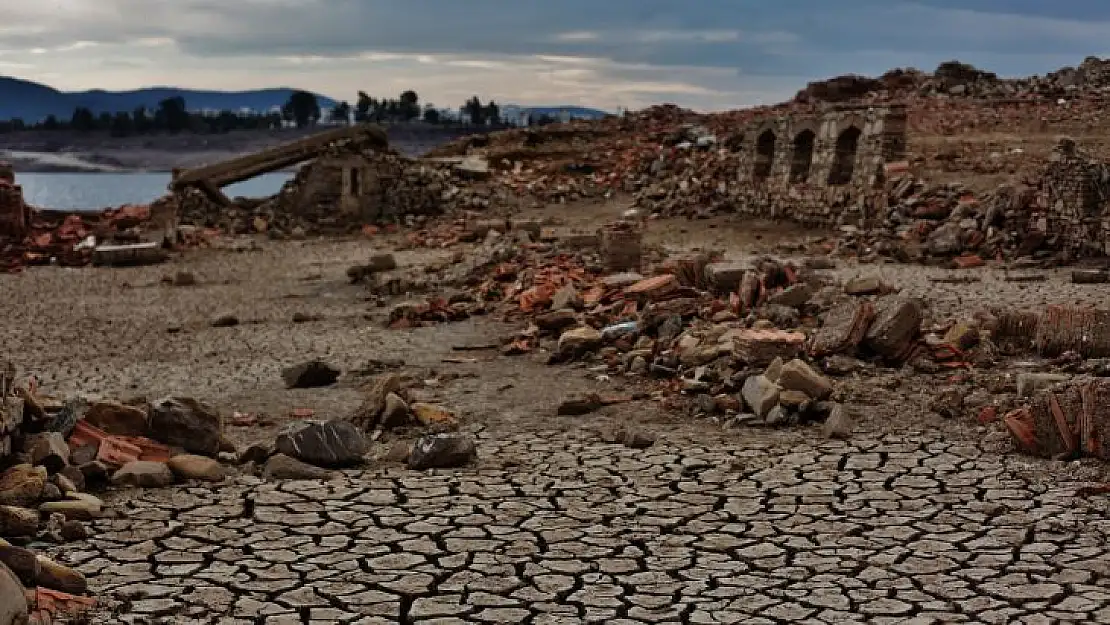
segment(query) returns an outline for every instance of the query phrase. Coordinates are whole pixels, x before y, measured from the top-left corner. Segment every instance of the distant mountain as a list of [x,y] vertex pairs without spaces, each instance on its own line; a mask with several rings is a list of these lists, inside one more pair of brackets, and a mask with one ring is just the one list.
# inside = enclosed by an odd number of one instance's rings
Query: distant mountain
[[[184,99],[189,110],[239,110],[244,108],[263,111],[285,104],[295,88],[275,88],[234,92],[195,90],[166,87],[156,87],[117,92],[100,90],[76,92],[63,92],[43,84],[17,78],[0,76],[0,120],[20,118],[29,123],[35,123],[52,114],[62,120],[68,120],[76,107],[86,107],[95,113],[131,111],[141,106],[153,109],[164,99],[180,96]],[[335,100],[317,94],[321,108],[329,109],[335,105]]]

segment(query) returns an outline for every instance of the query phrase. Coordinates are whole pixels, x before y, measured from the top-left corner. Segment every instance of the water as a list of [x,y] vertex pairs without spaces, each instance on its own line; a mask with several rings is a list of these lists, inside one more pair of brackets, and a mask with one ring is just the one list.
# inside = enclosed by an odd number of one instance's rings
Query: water
[[[17,173],[17,183],[22,186],[25,202],[39,208],[76,211],[96,210],[128,204],[146,204],[166,194],[170,178],[170,173]],[[275,194],[292,175],[288,172],[278,172],[263,175],[223,189],[227,196],[263,197]]]

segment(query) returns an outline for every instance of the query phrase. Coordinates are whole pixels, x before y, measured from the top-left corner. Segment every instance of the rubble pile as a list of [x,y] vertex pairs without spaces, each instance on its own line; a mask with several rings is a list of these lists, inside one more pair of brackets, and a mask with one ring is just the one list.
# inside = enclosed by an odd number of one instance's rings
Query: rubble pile
[[1086,456],[1110,461],[1110,412],[1106,411],[1110,400],[1110,378],[1081,376],[1075,379],[1052,385],[1039,391],[1028,404],[1006,414],[1002,420],[1019,448],[1032,455],[1065,460]]

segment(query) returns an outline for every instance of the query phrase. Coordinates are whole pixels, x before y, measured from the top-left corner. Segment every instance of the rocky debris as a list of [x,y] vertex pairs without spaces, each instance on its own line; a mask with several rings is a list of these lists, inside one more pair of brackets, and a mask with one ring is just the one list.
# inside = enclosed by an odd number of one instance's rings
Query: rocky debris
[[369,450],[369,445],[362,431],[350,421],[335,419],[328,421],[297,421],[286,426],[278,435],[273,448],[279,453],[313,465],[325,467],[343,467],[360,463]]
[[27,622],[29,611],[22,583],[10,569],[4,564],[0,562],[0,623],[7,625],[16,625]]
[[923,318],[923,306],[920,300],[893,295],[878,298],[875,305],[876,315],[868,330],[864,340],[866,347],[889,361],[900,362],[906,359],[913,347],[913,340],[919,335]]
[[109,401],[102,401],[93,404],[83,415],[83,419],[92,425],[110,434],[125,436],[147,436],[149,432],[148,415],[142,408]]
[[32,464],[36,466],[44,466],[49,473],[56,473],[69,464],[70,450],[64,436],[58,432],[48,432],[40,434],[32,435],[25,444],[25,448],[29,449]]
[[776,380],[777,384],[784,389],[800,391],[810,398],[816,400],[825,400],[833,393],[832,383],[826,378],[812,369],[808,364],[801,360],[795,359],[782,366]]
[[174,483],[175,478],[173,473],[166,463],[158,462],[137,460],[124,465],[112,475],[111,481],[114,485],[144,488],[161,488]]
[[216,458],[220,451],[223,432],[223,419],[215,409],[194,399],[186,397],[168,397],[157,401],[151,406],[150,417],[150,430],[157,439],[167,444],[179,447],[188,452]]
[[477,460],[477,448],[473,437],[468,434],[456,432],[424,435],[415,442],[407,459],[407,464],[410,469],[417,470],[459,468]]
[[312,360],[283,369],[282,378],[287,388],[293,389],[316,388],[329,386],[335,383],[341,374],[339,370],[320,360]]
[[379,273],[391,271],[397,268],[397,264],[394,255],[389,253],[372,254],[367,263],[350,267],[347,271],[347,275],[352,283],[358,283],[368,277]]
[[176,477],[181,480],[196,480],[210,482],[221,482],[226,476],[226,470],[218,461],[207,457],[188,454],[180,454],[169,459],[166,464]]
[[281,453],[277,453],[271,456],[265,463],[262,469],[262,474],[264,478],[272,480],[321,480],[328,479],[332,476],[332,472],[326,469],[306,463]]
[[14,506],[0,506],[0,536],[11,537],[22,537],[35,536],[39,528],[39,515],[37,511]]
[[1110,461],[1110,413],[1107,408],[1110,397],[1110,379],[1082,376],[1038,391],[1025,405],[1005,414],[1002,419],[1019,449],[1036,456],[1064,459],[1088,456]]
[[0,505],[31,506],[41,499],[48,482],[48,473],[44,467],[34,467],[28,464],[21,464],[10,468],[0,474]]

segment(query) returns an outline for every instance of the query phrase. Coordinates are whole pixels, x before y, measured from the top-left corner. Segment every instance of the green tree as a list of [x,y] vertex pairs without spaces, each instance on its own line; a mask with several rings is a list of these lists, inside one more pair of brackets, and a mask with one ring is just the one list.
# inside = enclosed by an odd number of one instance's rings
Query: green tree
[[355,121],[361,123],[369,121],[373,105],[373,100],[365,91],[359,91],[357,97],[355,109]]
[[461,110],[464,116],[468,116],[472,124],[481,125],[485,124],[485,108],[476,94],[465,103]]
[[94,130],[96,126],[96,120],[94,115],[91,110],[85,107],[77,107],[72,114],[70,125],[73,130],[84,132]]
[[438,124],[441,120],[440,112],[430,103],[425,106],[423,112],[423,120],[428,123],[433,124]]
[[351,106],[345,100],[336,104],[333,108],[331,114],[332,121],[340,121],[345,124],[350,120]]
[[283,108],[283,112],[286,119],[295,123],[298,128],[303,128],[314,122],[320,118],[320,108],[317,97],[314,94],[304,91],[299,90],[292,93],[289,99]]

